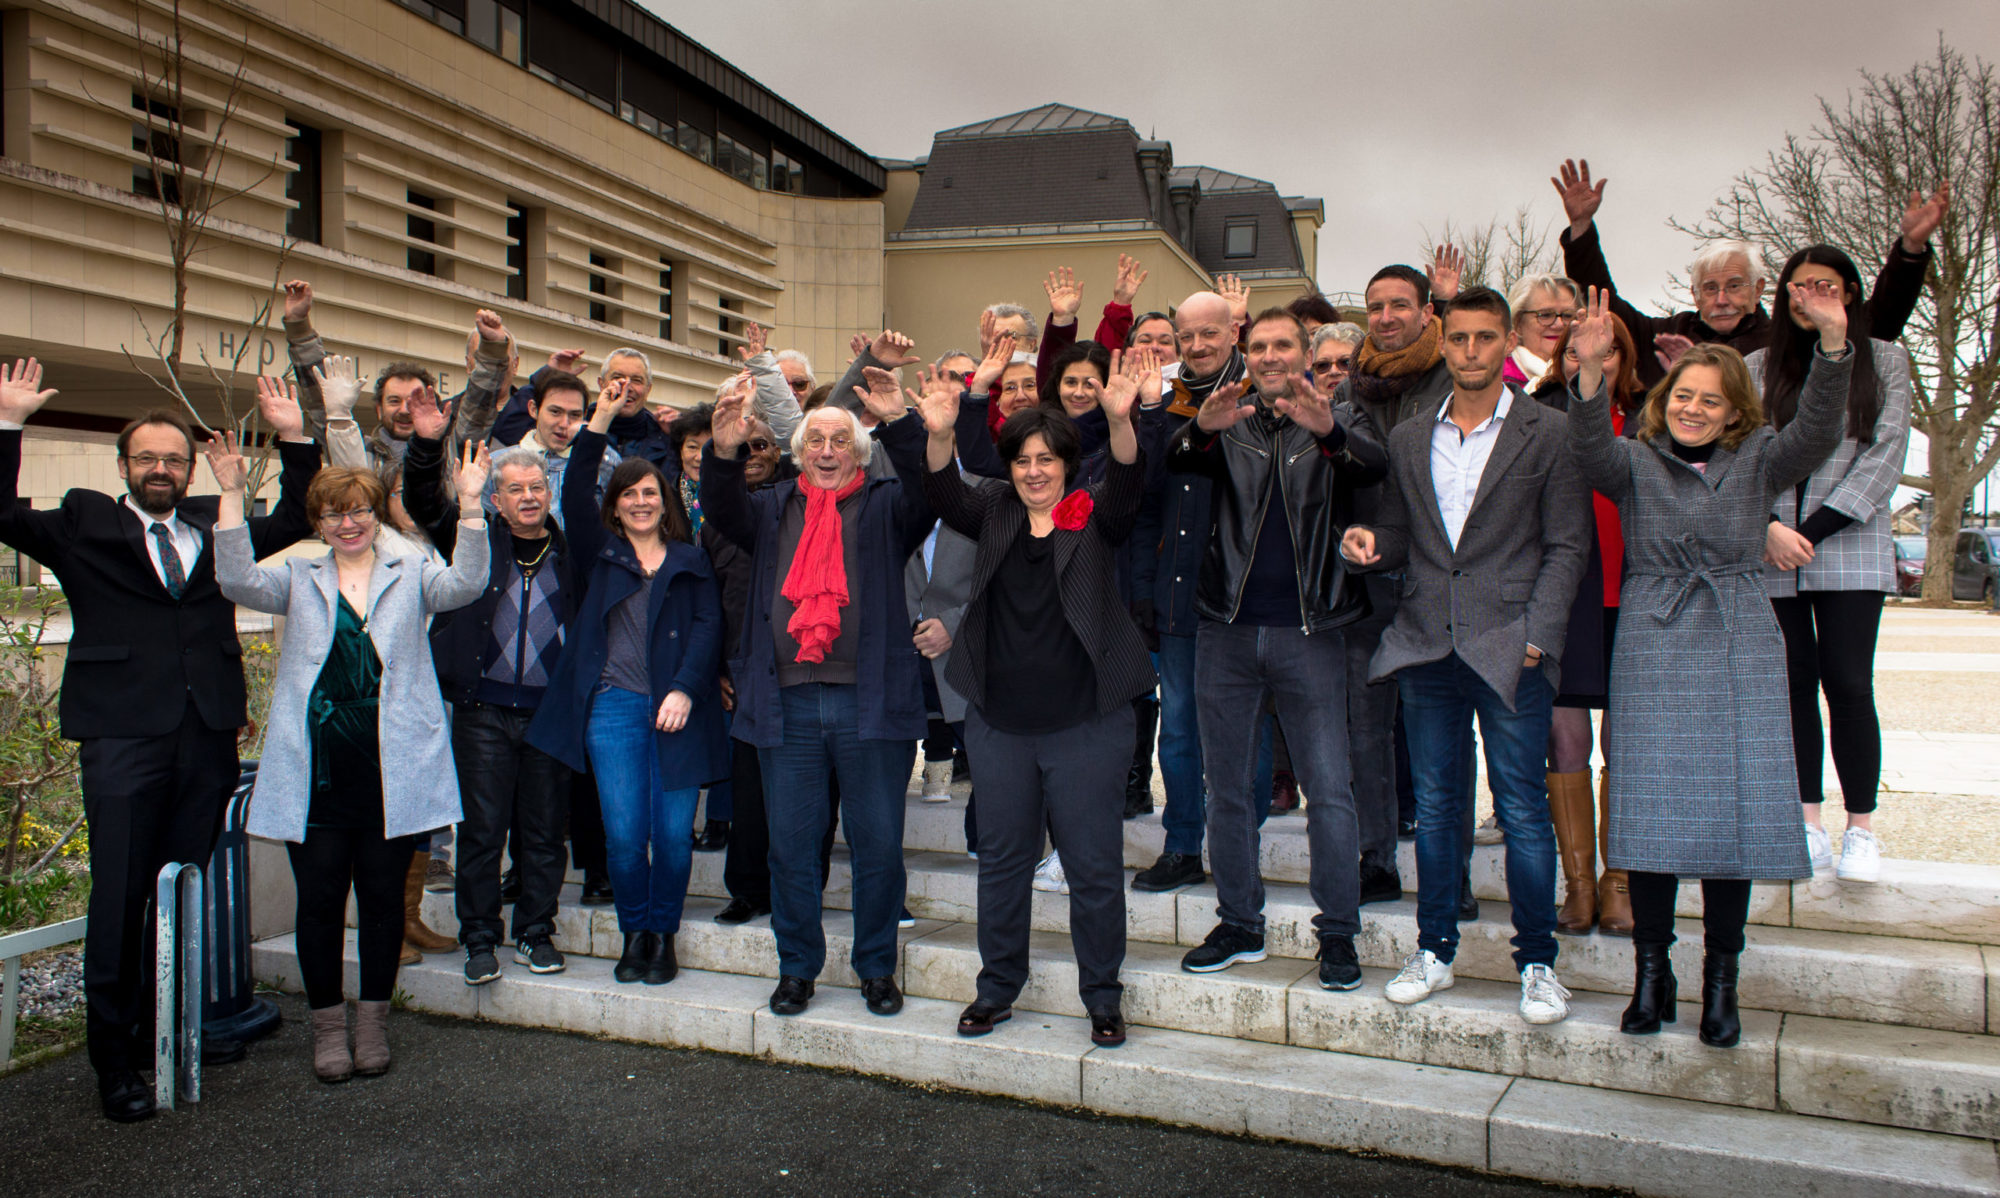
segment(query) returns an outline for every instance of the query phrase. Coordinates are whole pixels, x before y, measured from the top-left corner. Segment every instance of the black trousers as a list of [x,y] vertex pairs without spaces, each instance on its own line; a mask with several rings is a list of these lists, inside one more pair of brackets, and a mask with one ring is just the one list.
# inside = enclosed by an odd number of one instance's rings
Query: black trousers
[[569,824],[571,859],[574,867],[589,874],[603,874],[607,872],[607,849],[601,809],[594,775],[588,769],[581,771],[570,771],[569,792]]
[[345,904],[351,889],[356,899],[358,933],[359,1001],[387,1001],[392,997],[402,946],[404,917],[404,883],[419,837],[384,838],[378,831],[308,827],[304,843],[288,843],[297,899],[295,943],[308,1006],[316,1011],[342,1003]]
[[509,849],[522,885],[513,913],[513,937],[518,944],[552,935],[565,863],[563,832],[569,805],[569,768],[527,742],[526,733],[534,711],[474,703],[454,706],[452,741],[463,811],[457,850],[456,904],[462,944],[497,946],[502,938],[500,885],[502,849]]
[[1876,809],[1881,767],[1881,733],[1872,689],[1874,656],[1885,595],[1877,591],[1805,591],[1794,597],[1771,600],[1785,641],[1794,746],[1802,802],[1823,802],[1823,765],[1826,743],[1817,695],[1823,688],[1827,698],[1833,758],[1847,812],[1867,814]]
[[1070,888],[1069,925],[1079,970],[1079,994],[1087,1012],[1118,1010],[1123,995],[1119,974],[1127,946],[1123,858],[1123,803],[1129,756],[1109,748],[1133,743],[1135,718],[1129,704],[1060,732],[1037,736],[1014,735],[991,728],[976,708],[969,709],[966,730],[969,756],[979,763],[978,938],[982,967],[976,985],[981,1002],[1010,1007],[1026,982],[1029,970],[1033,872],[1041,856],[1045,828],[1050,832]]
[[153,986],[155,939],[151,910],[160,870],[170,862],[194,863],[207,868],[238,773],[235,729],[208,729],[190,699],[177,730],[159,737],[92,739],[80,743],[79,764],[90,846],[91,891],[84,959],[87,1043],[90,1061],[97,1072],[149,1068],[153,1053]]
[[[1704,938],[1707,951],[1734,955],[1743,951],[1752,882],[1740,879],[1702,879],[1701,883],[1704,907]],[[1679,881],[1677,875],[1632,871],[1628,875],[1634,926],[1632,936],[1635,945],[1670,945],[1675,942],[1674,909]]]

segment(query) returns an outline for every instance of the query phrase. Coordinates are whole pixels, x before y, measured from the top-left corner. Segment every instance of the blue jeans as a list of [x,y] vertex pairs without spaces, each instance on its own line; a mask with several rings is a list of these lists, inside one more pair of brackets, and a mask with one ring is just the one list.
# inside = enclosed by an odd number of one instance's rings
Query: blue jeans
[[858,733],[859,698],[856,685],[809,683],[781,688],[782,746],[757,750],[764,780],[770,842],[772,922],[782,975],[814,980],[824,967],[826,948],[821,906],[820,846],[829,822],[828,777],[837,773],[840,789],[840,824],[851,852],[854,936],[851,964],[861,980],[893,976],[898,952],[897,925],[907,889],[902,852],[905,796],[914,761],[915,741],[863,740]]
[[1440,661],[1406,668],[1397,674],[1416,793],[1419,824],[1417,835],[1419,947],[1450,963],[1458,941],[1457,909],[1466,831],[1465,814],[1471,803],[1464,754],[1475,714],[1484,745],[1496,816],[1505,836],[1505,872],[1515,928],[1513,959],[1517,970],[1532,964],[1554,965],[1558,952],[1554,937],[1556,848],[1546,789],[1546,757],[1554,694],[1541,670],[1522,673],[1512,712],[1474,670],[1454,654]]
[[[1202,850],[1206,819],[1206,798],[1195,686],[1196,637],[1160,634],[1160,649],[1152,656],[1160,681],[1158,756],[1167,798],[1161,821],[1165,832],[1164,852],[1198,856]],[[1254,794],[1258,797],[1258,824],[1268,816],[1271,799],[1274,718],[1266,717],[1262,726]]]
[[586,729],[586,747],[597,784],[606,837],[607,866],[621,932],[651,931],[671,936],[678,931],[691,871],[691,829],[699,788],[661,791],[654,726],[655,708],[648,696],[601,684],[594,692]]

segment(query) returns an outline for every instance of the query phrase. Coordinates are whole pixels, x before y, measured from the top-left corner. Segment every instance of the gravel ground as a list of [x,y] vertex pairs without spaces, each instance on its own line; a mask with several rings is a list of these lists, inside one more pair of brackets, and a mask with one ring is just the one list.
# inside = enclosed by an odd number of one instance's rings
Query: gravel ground
[[24,962],[21,970],[19,1015],[24,1018],[58,1019],[80,1008],[83,1002],[82,946],[76,945],[43,954]]

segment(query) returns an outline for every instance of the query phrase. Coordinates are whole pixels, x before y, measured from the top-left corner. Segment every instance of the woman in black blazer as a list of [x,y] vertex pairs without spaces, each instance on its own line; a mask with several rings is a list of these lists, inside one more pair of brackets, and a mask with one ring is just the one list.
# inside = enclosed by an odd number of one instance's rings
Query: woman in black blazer
[[1079,968],[1079,990],[1097,1044],[1118,1045],[1126,1038],[1118,976],[1124,953],[1123,802],[1128,755],[1104,749],[1133,742],[1132,700],[1156,685],[1149,655],[1117,589],[1115,549],[1132,531],[1145,487],[1144,465],[1132,419],[1142,377],[1120,371],[1116,357],[1100,404],[1108,425],[1109,462],[1100,483],[1068,493],[1082,456],[1077,426],[1066,414],[1037,407],[1015,413],[1000,429],[999,448],[1009,481],[968,485],[956,465],[954,425],[963,384],[926,373],[924,395],[915,397],[930,435],[923,493],[943,523],[977,542],[972,593],[947,676],[968,701],[967,754],[980,763],[979,945],[982,961],[977,998],[958,1021],[960,1035],[981,1036],[1006,1019],[1028,975],[1032,873],[1048,826],[1070,884],[1070,926]]

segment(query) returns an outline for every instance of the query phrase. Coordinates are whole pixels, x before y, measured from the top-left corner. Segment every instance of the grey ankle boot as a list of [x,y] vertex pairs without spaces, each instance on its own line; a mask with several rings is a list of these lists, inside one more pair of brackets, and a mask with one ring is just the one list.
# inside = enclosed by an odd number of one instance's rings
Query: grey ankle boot
[[363,1076],[376,1076],[387,1072],[392,1061],[385,1031],[390,1005],[387,1001],[357,1002],[354,1035],[354,1071]]
[[342,1003],[327,1008],[312,1010],[310,1016],[313,1044],[313,1066],[316,1077],[323,1083],[339,1083],[349,1079],[354,1074],[354,1062],[349,1050],[346,1005]]

